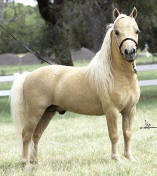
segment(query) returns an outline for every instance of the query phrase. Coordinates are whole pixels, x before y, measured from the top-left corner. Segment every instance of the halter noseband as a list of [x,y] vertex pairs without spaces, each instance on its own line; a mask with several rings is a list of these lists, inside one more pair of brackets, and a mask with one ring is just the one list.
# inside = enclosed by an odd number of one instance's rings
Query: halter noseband
[[[137,43],[134,39],[130,38],[125,38],[125,39],[121,41],[119,48],[121,55],[122,53],[121,48],[124,42],[128,40],[130,40],[134,42],[136,46],[137,49],[138,44]],[[134,62],[132,63],[133,69],[135,74],[137,74],[137,72],[136,67]]]
[[121,48],[124,42],[128,40],[130,40],[134,42],[137,48],[138,45],[136,41],[134,39],[130,38],[124,38],[126,39],[122,40],[119,47],[120,53],[122,53]]

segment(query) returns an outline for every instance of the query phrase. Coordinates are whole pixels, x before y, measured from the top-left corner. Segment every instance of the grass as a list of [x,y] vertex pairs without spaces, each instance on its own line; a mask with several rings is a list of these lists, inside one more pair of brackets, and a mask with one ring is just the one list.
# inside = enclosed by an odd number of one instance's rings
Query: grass
[[[144,126],[145,119],[154,126],[157,126],[157,121],[156,117],[157,111],[157,86],[153,87],[145,87],[141,88],[141,96],[140,101],[137,106],[137,114],[133,124],[132,150],[137,162],[130,162],[123,157],[123,140],[121,126],[121,119],[120,115],[118,120],[120,137],[119,142],[119,150],[121,158],[121,162],[115,162],[110,159],[110,146],[111,146],[108,134],[106,121],[104,116],[86,116],[67,112],[64,116],[56,115],[42,136],[39,146],[39,166],[30,166],[24,169],[20,164],[21,154],[21,150],[20,143],[16,135],[12,121],[10,117],[9,102],[8,98],[4,97],[0,97],[0,176],[78,176],[156,176],[157,170],[156,145],[157,145],[156,134],[156,129],[144,130],[140,130],[140,126]],[[141,79],[155,79],[154,72],[139,72],[137,76]],[[10,88],[9,84],[0,85],[0,88]],[[34,69],[32,65],[30,69]]]
[[12,82],[3,82],[5,83],[1,83],[0,86],[0,90],[9,90],[11,88]]
[[107,129],[106,121],[104,116],[86,116],[67,112],[64,116],[56,115],[42,137],[39,146],[39,160],[40,162],[38,166],[30,166],[24,169],[23,168],[20,163],[21,151],[19,141],[16,137],[16,135],[10,115],[8,98],[1,98],[0,103],[0,176],[23,176],[27,175],[31,176],[142,176],[156,176],[157,170],[156,145],[157,145],[156,134],[157,129],[145,130],[140,130],[139,128],[144,125],[144,120],[146,120],[155,126],[157,123],[156,117],[157,111],[157,87],[146,87],[141,89],[141,98],[137,108],[137,114],[133,124],[133,130],[132,147],[134,155],[137,160],[137,163],[130,162],[123,157],[123,140],[121,126],[121,119],[119,116],[119,134],[120,132],[119,148],[121,159],[120,163],[110,160],[110,142]]
[[155,56],[151,57],[147,58],[149,57],[138,57],[136,60],[137,65],[150,64],[152,64],[157,63],[157,56]]
[[157,70],[154,70],[152,71],[138,72],[137,75],[139,80],[146,80],[157,79]]

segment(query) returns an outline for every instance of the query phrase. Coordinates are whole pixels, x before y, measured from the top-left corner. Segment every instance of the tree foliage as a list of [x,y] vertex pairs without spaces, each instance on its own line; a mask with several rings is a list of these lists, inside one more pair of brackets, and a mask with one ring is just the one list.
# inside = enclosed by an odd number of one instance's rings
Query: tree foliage
[[[19,39],[24,41],[31,48],[38,50],[42,55],[46,55],[50,56],[53,52],[58,57],[64,57],[64,54],[71,48],[75,48],[86,47],[91,49],[95,51],[99,50],[103,40],[105,33],[105,26],[112,22],[112,11],[116,6],[121,12],[129,15],[135,5],[138,11],[137,21],[141,31],[139,43],[139,47],[143,48],[145,43],[148,43],[151,52],[157,52],[157,10],[157,0],[131,0],[133,1],[125,0],[113,0],[115,1],[107,0],[67,0],[55,0],[54,3],[50,3],[49,4],[50,0],[42,0],[42,4],[39,4],[44,7],[45,12],[41,14],[44,19],[44,21],[41,17],[39,13],[40,7],[35,7],[25,6],[21,4],[8,3],[4,10],[4,15],[3,24],[8,31],[16,35]],[[0,37],[0,53],[11,52],[18,53],[25,52],[25,49],[18,43],[7,36],[3,30]],[[60,3],[64,1],[64,4]],[[51,16],[47,16],[48,13]],[[65,57],[69,56],[67,54]]]
[[[3,25],[7,30],[9,32],[15,35],[20,40],[25,42],[30,48],[35,48],[41,49],[41,45],[40,41],[45,37],[42,35],[44,30],[44,22],[41,18],[36,7],[25,6],[19,3],[16,4],[12,3],[8,3],[4,10]],[[21,44],[9,37],[7,33],[1,29],[0,51],[1,53],[10,52],[17,53],[26,52],[26,51],[21,45]]]

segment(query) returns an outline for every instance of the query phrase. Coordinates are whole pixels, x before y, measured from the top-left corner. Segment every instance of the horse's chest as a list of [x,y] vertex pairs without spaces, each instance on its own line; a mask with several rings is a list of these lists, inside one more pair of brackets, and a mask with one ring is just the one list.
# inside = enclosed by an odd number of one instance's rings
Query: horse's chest
[[120,111],[127,107],[131,107],[137,104],[137,103],[139,99],[140,94],[140,90],[138,86],[138,85],[135,84],[132,88],[132,86],[124,86],[120,88],[122,89],[116,89],[114,90],[112,95],[112,99],[115,105]]

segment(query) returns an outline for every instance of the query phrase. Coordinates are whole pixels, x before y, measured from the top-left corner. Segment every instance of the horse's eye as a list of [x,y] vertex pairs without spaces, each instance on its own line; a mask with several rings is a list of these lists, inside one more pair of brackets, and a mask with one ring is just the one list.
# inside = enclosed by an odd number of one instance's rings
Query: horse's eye
[[136,34],[139,34],[140,32],[140,30],[136,30]]
[[119,31],[117,30],[115,30],[115,34],[118,36],[119,35]]

